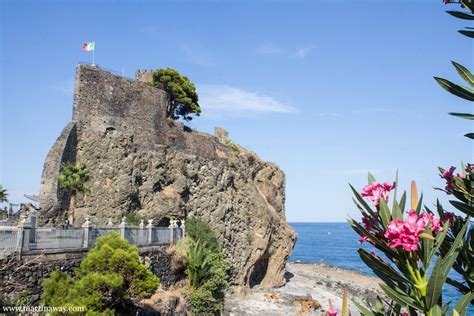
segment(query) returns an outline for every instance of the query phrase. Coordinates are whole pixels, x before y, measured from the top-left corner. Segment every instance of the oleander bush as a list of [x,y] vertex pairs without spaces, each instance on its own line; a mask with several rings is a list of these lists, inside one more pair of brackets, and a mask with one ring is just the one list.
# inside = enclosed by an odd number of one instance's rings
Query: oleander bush
[[97,239],[96,245],[88,253],[74,273],[74,278],[60,271],[54,271],[49,278],[45,279],[42,284],[43,290],[41,301],[45,306],[72,306],[85,307],[88,314],[100,313],[106,315],[111,315],[129,310],[133,299],[146,297],[152,294],[159,286],[159,279],[140,261],[138,248],[131,245],[116,232],[111,232],[106,235]]
[[[446,282],[455,285],[464,295],[454,306],[454,315],[465,315],[468,305],[473,303],[474,295],[472,288],[472,269],[473,259],[472,236],[474,228],[470,223],[470,215],[474,212],[473,165],[467,164],[461,174],[453,175],[454,167],[446,171],[441,168],[441,175],[447,182],[444,192],[455,195],[456,200],[450,200],[451,205],[465,214],[464,218],[445,211],[438,201],[438,216],[422,204],[422,198],[418,198],[416,184],[412,182],[411,195],[408,208],[406,191],[398,201],[396,195],[397,182],[379,183],[369,173],[369,183],[360,193],[351,186],[355,197],[354,201],[362,216],[362,223],[351,219],[349,221],[355,231],[361,236],[360,243],[368,242],[381,253],[369,252],[361,248],[358,251],[361,258],[368,267],[384,282],[381,287],[388,299],[379,298],[379,305],[366,307],[357,305],[364,315],[399,315],[403,312],[407,315],[446,315],[449,307],[448,302],[443,301],[442,290]],[[451,271],[455,271],[465,278],[465,282],[458,282],[447,277]],[[391,209],[388,204],[391,190],[394,190]],[[364,198],[369,199],[369,203]]]

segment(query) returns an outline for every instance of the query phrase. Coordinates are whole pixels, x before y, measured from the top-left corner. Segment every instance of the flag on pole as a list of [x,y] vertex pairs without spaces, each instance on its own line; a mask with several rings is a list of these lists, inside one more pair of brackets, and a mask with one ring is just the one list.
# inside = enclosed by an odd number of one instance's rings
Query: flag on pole
[[83,51],[94,51],[95,46],[95,42],[91,42],[87,43],[84,43],[82,49],[83,47]]

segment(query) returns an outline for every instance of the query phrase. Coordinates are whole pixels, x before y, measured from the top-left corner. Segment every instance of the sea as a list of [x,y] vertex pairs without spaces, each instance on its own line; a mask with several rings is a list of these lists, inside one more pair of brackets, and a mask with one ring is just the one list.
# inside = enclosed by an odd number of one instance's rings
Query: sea
[[[364,263],[360,258],[358,254],[357,249],[361,247],[358,242],[359,236],[351,227],[348,223],[290,223],[297,233],[298,237],[295,247],[289,261],[291,262],[314,263],[323,263],[346,269],[358,271],[364,274],[373,276],[374,274]],[[450,301],[457,302],[461,296],[454,287],[446,284],[443,289],[443,302],[446,303]],[[369,251],[374,249],[370,244],[364,243],[362,247]],[[471,305],[469,309],[468,315],[474,315],[474,309]],[[456,275],[450,275],[457,280]],[[450,307],[455,306],[453,302]]]

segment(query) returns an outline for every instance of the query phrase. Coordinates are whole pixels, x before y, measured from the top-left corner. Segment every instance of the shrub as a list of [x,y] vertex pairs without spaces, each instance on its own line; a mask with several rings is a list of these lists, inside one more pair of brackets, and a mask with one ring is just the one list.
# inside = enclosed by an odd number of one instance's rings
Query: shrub
[[130,305],[132,299],[136,297],[145,297],[153,293],[159,285],[159,279],[152,274],[144,264],[140,263],[138,250],[136,246],[132,246],[116,232],[111,232],[106,235],[97,239],[96,245],[92,248],[76,270],[74,280],[66,274],[58,271],[53,272],[50,277],[43,281],[43,292],[41,298],[43,304],[49,306],[84,306],[88,312],[97,312],[114,315],[115,311],[126,310]]
[[176,273],[183,272],[186,267],[186,258],[189,244],[194,241],[188,237],[179,240],[177,243],[173,244],[168,248],[167,253],[170,257],[171,261],[171,269]]
[[195,241],[200,241],[205,244],[206,248],[214,252],[219,250],[220,246],[213,230],[211,226],[207,223],[199,219],[195,218],[191,218],[186,221],[186,233],[189,237]]
[[186,270],[192,290],[190,297],[190,301],[192,308],[192,312],[196,314],[215,314],[222,310],[224,303],[224,292],[228,285],[226,280],[227,276],[227,265],[224,259],[224,255],[218,242],[214,232],[210,225],[198,219],[193,218],[186,221],[186,233],[190,240],[184,241],[177,247],[176,252],[185,253]]
[[[201,314],[217,313],[223,309],[224,305],[224,292],[228,285],[226,279],[227,265],[224,260],[222,251],[212,253],[207,249],[204,248],[205,258],[201,265],[194,265],[194,269],[193,273],[195,273],[194,281],[195,287],[190,297],[190,301],[194,313]],[[191,269],[186,269],[190,279],[191,286],[194,286],[191,282]],[[196,267],[202,268],[200,271],[198,268],[196,272]],[[194,259],[190,258],[188,263]],[[199,245],[195,247],[199,249]]]
[[139,226],[139,225],[143,219],[145,225],[147,224],[147,220],[148,220],[146,217],[137,215],[135,214],[126,214],[125,217],[128,225],[133,226]]

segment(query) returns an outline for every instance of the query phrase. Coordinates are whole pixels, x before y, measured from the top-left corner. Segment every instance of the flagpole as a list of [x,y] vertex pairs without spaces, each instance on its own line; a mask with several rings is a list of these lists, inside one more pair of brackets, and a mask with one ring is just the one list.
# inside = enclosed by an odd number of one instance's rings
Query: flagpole
[[93,63],[92,63],[95,67],[95,43],[92,52],[93,50]]

